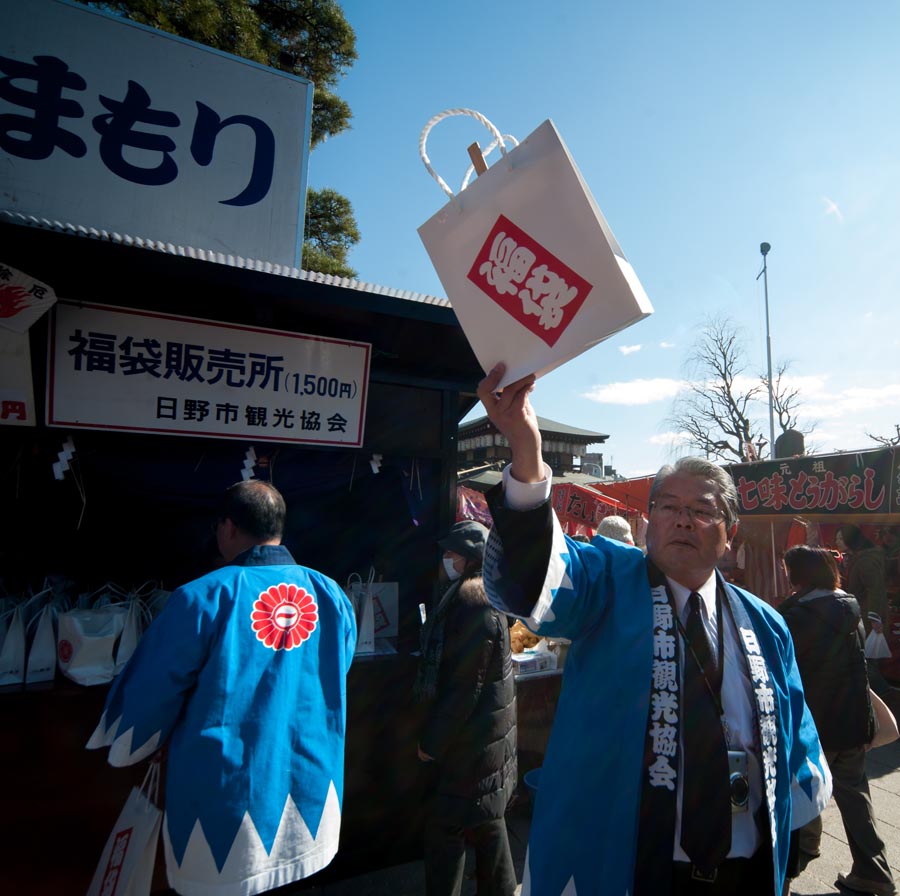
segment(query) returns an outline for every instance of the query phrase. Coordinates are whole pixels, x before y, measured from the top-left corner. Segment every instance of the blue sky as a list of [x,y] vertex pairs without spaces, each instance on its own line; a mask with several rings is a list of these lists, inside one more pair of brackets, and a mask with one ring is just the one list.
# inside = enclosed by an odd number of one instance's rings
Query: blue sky
[[[766,332],[760,242],[769,241],[768,274],[773,363],[786,362],[801,393],[800,423],[818,422],[806,445],[819,452],[877,447],[865,434],[893,435],[900,420],[900,57],[900,3],[876,0],[851,7],[831,0],[736,4],[716,2],[515,2],[430,4],[415,0],[346,0],[341,4],[357,35],[358,61],[338,87],[354,114],[352,130],[323,144],[310,157],[309,184],[342,191],[352,202],[363,238],[349,259],[365,282],[439,296],[445,294],[416,230],[447,201],[418,158],[418,136],[429,118],[446,108],[472,107],[521,141],[545,119],[552,118],[654,306],[649,317],[540,379],[532,399],[538,415],[611,435],[601,451],[623,476],[647,474],[685,450],[667,422],[695,336],[709,315],[727,314],[745,334],[748,374],[766,368]],[[435,126],[427,148],[434,168],[457,190],[469,164],[464,148],[475,139],[487,145],[489,134],[473,119],[453,117]],[[766,404],[757,416],[768,432]]]

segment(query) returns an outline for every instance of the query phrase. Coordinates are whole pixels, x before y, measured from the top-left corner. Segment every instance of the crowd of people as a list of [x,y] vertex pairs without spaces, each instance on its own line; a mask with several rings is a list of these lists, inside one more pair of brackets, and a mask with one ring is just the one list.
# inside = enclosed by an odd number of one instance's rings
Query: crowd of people
[[[509,626],[519,618],[537,635],[566,638],[571,644],[535,802],[521,890],[522,896],[570,896],[603,893],[637,896],[780,896],[819,852],[822,813],[833,792],[850,841],[853,865],[838,881],[853,893],[896,893],[869,796],[864,757],[873,735],[864,621],[872,614],[888,616],[885,575],[897,565],[898,532],[877,549],[851,526],[839,533],[850,564],[842,574],[830,550],[794,547],[783,558],[792,594],[778,609],[724,577],[718,568],[737,537],[737,495],[730,474],[705,459],[686,457],[659,470],[651,488],[645,550],[636,547],[627,521],[611,517],[592,540],[566,537],[549,502],[552,472],[544,462],[528,376],[499,391],[500,364],[479,385],[479,398],[512,452],[501,483],[487,494],[494,528],[460,520],[438,542],[434,596],[423,602],[419,668],[413,691],[423,720],[412,752],[428,782],[423,844],[427,896],[458,896],[462,890],[467,845],[473,847],[479,896],[512,896],[518,888],[504,817],[518,782],[516,708]],[[176,590],[113,685],[89,748],[109,747],[109,763],[126,766],[168,750],[164,842],[170,885],[180,894],[259,893],[307,877],[329,864],[340,845],[347,679],[358,632],[352,604],[333,579],[296,563],[282,543],[285,503],[273,485],[251,480],[228,488],[215,528],[224,566]]]

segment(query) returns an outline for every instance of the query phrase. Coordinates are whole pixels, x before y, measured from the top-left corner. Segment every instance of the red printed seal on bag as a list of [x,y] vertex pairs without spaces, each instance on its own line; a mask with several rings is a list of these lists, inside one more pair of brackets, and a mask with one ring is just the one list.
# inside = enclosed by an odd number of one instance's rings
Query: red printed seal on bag
[[61,663],[67,664],[71,661],[74,651],[72,643],[66,639],[59,640],[58,649],[58,657]]
[[122,869],[130,840],[133,833],[133,826],[116,833],[109,859],[100,888],[100,896],[114,896]]
[[281,583],[262,592],[254,603],[251,615],[252,625],[258,640],[273,650],[290,650],[307,640],[315,629],[318,621],[318,608],[311,594],[297,585]]
[[567,328],[592,289],[592,285],[565,264],[552,253],[501,214],[482,247],[468,275],[468,279],[524,326],[552,347]]

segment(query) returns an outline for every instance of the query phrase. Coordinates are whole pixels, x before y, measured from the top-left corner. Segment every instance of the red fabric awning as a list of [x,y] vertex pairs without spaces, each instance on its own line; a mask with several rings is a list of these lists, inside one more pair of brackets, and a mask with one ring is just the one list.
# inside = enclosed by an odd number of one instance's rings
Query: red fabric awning
[[552,486],[551,493],[551,501],[554,510],[563,525],[569,523],[595,529],[603,517],[623,512],[626,507],[593,487],[577,485],[573,483],[560,483]]
[[649,495],[654,476],[648,476],[635,479],[611,482],[598,482],[591,487],[601,490],[604,494],[618,502],[622,508],[632,512],[638,512],[646,516],[649,512]]

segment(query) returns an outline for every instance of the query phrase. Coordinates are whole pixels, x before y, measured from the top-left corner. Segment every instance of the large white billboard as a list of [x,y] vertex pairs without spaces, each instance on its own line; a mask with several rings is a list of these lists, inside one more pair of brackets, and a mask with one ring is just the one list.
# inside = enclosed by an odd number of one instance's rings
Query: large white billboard
[[174,244],[293,266],[300,266],[313,88],[311,82],[115,17],[60,0],[29,0],[4,4],[0,34],[0,207],[22,214]]

